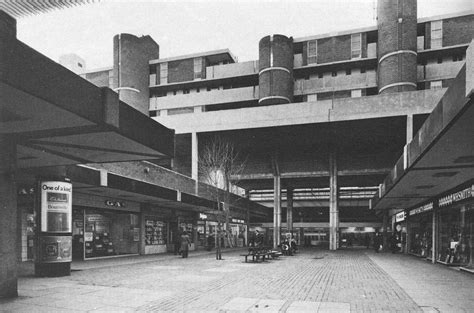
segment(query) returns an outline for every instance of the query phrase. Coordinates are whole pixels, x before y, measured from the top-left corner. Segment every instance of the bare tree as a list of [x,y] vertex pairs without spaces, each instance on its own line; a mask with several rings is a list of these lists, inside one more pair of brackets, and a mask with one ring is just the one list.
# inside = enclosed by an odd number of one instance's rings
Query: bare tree
[[200,180],[211,186],[210,193],[217,204],[217,228],[216,259],[221,260],[222,256],[221,239],[225,230],[226,232],[229,227],[228,223],[231,201],[230,192],[236,182],[234,178],[239,176],[243,171],[245,162],[239,162],[239,154],[232,143],[225,141],[220,137],[216,137],[204,146],[199,156],[199,170]]

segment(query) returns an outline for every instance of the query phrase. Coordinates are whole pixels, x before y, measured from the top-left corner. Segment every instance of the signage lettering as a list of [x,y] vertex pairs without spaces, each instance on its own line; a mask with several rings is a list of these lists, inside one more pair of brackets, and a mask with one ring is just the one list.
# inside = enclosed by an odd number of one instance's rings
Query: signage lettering
[[438,204],[440,207],[445,206],[447,206],[453,203],[461,201],[465,199],[470,198],[473,196],[474,192],[474,185],[472,185],[472,186],[463,190],[454,193],[443,197],[438,200]]
[[395,217],[395,221],[398,222],[404,221],[406,217],[406,212],[404,211],[397,213]]
[[199,218],[202,219],[207,219],[207,215],[203,213],[199,213]]
[[105,205],[109,206],[120,207],[125,207],[125,203],[120,201],[105,200]]
[[433,209],[433,202],[431,202],[415,209],[411,210],[409,213],[410,216],[422,213],[428,211],[429,211]]

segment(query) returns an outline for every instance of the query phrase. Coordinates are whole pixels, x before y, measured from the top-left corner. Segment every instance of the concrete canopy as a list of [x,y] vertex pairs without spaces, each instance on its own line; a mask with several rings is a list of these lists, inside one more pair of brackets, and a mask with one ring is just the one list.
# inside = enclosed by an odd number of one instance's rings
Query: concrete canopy
[[158,159],[172,156],[174,147],[174,131],[163,126],[118,100],[118,95],[108,88],[99,88],[81,78],[12,37],[2,38],[2,48],[0,52],[0,133],[3,139],[8,138],[17,144],[17,168],[52,166],[88,163],[113,162],[149,159]]
[[421,204],[474,178],[474,143],[473,139],[474,129],[474,114],[473,95],[470,86],[473,65],[472,54],[473,47],[471,43],[471,56],[468,52],[466,64],[461,70],[452,84],[414,138],[406,147],[403,154],[381,186],[380,194],[373,199],[373,209],[379,210],[396,209],[408,209]]

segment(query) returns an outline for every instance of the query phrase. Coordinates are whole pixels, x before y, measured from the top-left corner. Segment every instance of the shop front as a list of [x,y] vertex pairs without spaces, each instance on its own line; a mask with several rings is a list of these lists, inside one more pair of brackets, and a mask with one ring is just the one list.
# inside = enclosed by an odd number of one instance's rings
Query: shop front
[[398,239],[397,246],[397,250],[400,252],[405,253],[408,251],[407,244],[407,213],[406,211],[403,211],[399,212],[393,216],[393,225],[392,229],[394,230],[393,232],[396,237],[394,238]]
[[242,219],[235,218],[231,218],[229,222],[229,230],[227,234],[228,238],[229,245],[232,247],[243,247],[246,245],[247,239],[246,241],[247,234],[245,221]]
[[465,186],[459,190],[448,194],[438,199],[439,213],[439,224],[438,257],[437,262],[452,266],[468,266],[472,265],[473,248],[474,239],[474,185]]
[[111,199],[99,197],[78,195],[73,204],[73,210],[72,231],[73,237],[72,244],[74,260],[83,260],[115,256],[140,254],[140,208],[138,203],[127,202]]
[[428,258],[432,256],[432,244],[433,240],[432,236],[433,232],[433,202],[430,202],[409,211],[408,212],[408,219],[407,223],[408,233],[408,253],[416,256]]

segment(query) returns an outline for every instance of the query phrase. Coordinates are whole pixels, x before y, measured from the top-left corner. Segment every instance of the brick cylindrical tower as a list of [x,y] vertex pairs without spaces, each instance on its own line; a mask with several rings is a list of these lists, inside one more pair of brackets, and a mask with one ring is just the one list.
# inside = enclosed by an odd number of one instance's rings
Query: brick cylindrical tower
[[293,38],[280,35],[273,35],[262,38],[259,43],[259,104],[264,105],[283,104],[292,102],[293,98],[293,90],[294,86],[293,77]]
[[113,40],[114,46],[113,89],[118,92],[120,100],[126,103],[147,115],[149,111],[149,60],[155,59],[159,59],[159,45],[149,36],[138,37],[130,34],[120,34],[115,36]]
[[378,0],[378,62],[378,83],[379,93],[384,93],[416,90],[417,74],[417,0]]

